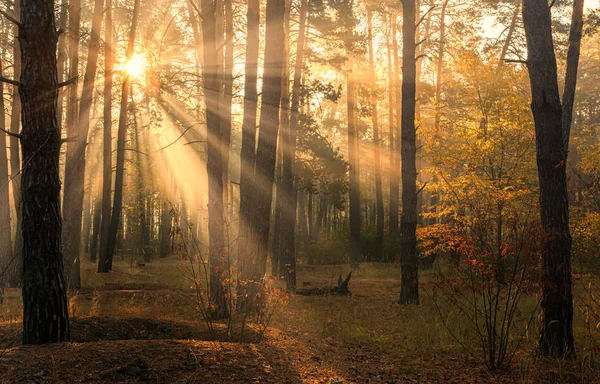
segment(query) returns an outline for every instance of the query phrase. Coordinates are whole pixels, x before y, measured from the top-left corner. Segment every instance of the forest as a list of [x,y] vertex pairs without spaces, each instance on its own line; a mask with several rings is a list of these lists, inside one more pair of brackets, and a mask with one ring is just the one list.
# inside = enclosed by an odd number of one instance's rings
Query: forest
[[600,383],[600,2],[592,0],[2,0],[0,8],[0,383]]

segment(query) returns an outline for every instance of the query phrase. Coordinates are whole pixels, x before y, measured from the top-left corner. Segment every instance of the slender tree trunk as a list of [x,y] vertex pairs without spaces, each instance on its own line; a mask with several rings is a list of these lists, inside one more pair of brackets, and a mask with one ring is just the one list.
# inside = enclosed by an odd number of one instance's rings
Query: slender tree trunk
[[139,131],[140,127],[137,118],[137,111],[132,99],[131,103],[134,110],[134,134],[136,151],[135,155],[138,169],[137,185],[138,195],[137,203],[140,209],[139,224],[141,231],[141,243],[144,260],[147,263],[152,260],[152,250],[150,242],[150,233],[146,203],[147,203],[146,181],[145,180],[144,170],[147,169],[147,164],[145,164],[141,154],[142,149],[140,144]]
[[376,232],[375,259],[378,261],[382,260],[382,256],[384,229],[384,207],[382,186],[381,171],[380,139],[377,104],[377,81],[374,61],[374,57],[372,25],[372,14],[369,9],[368,14],[369,53],[369,61],[372,87],[370,96],[371,112],[373,131],[374,164],[375,170],[375,184],[376,206]]
[[105,64],[104,81],[103,131],[103,144],[102,211],[102,217],[100,237],[100,254],[98,268],[98,272],[108,272],[109,261],[112,257],[112,249],[110,249],[110,226],[111,212],[112,190],[112,99],[113,77],[113,61],[112,44],[113,40],[112,23],[112,0],[106,0],[105,33],[105,45],[104,60]]
[[445,21],[446,11],[449,1],[450,0],[445,0],[441,8],[440,21],[440,26],[437,65],[435,89],[435,102],[434,117],[435,131],[437,135],[440,128],[441,116],[441,93],[443,80],[444,58],[445,51],[446,29]]
[[[21,185],[22,178],[21,169],[21,162],[20,143],[17,137],[12,136],[9,141],[10,143],[10,168],[12,183],[13,197],[16,214],[16,232],[14,244],[14,262],[10,264],[8,271],[8,285],[13,286],[20,286],[22,279],[23,259],[22,216],[23,208],[22,204]],[[16,134],[20,134],[21,106],[21,100],[18,88],[14,86],[12,97],[10,132]],[[14,79],[20,78],[22,70],[22,65],[20,44],[20,40],[14,40],[13,45],[14,70]],[[21,5],[20,0],[14,2],[14,15],[20,18],[21,10]],[[19,36],[19,29],[15,26],[14,36]]]
[[[127,130],[128,100],[131,89],[131,80],[130,75],[124,72],[123,79],[117,142],[117,153],[114,200],[108,236],[108,243],[107,256],[99,265],[98,272],[107,272],[112,270],[112,262],[115,250],[118,230],[121,218],[123,199],[124,169],[125,163],[125,145]],[[133,15],[126,54],[126,62],[130,60],[133,54],[137,24],[139,13],[140,0],[135,0],[134,4]]]
[[[245,77],[244,106],[244,114],[242,128],[242,140],[240,166],[240,199],[239,222],[239,235],[241,243],[238,258],[241,264],[239,268],[245,268],[244,264],[250,263],[252,259],[252,254],[254,247],[250,233],[254,232],[254,223],[251,215],[253,199],[251,195],[255,164],[256,129],[258,96],[257,89],[258,60],[259,52],[260,26],[260,0],[247,0],[247,20]],[[238,286],[238,298],[248,294],[249,284],[241,281]],[[238,306],[242,308],[242,302],[238,300]],[[246,275],[250,275],[253,270],[249,270]]]
[[[232,202],[229,195],[229,170],[231,141],[232,121],[233,76],[234,58],[234,38],[233,11],[232,0],[224,0],[225,22],[225,57],[223,77],[223,86],[224,92],[222,100],[222,148],[222,163],[224,206],[228,207]],[[229,211],[225,208],[224,214]]]
[[58,96],[57,62],[56,53],[58,35],[55,26],[53,1],[40,0],[21,0],[19,40],[23,62],[19,91],[22,102],[23,129],[21,142],[23,158],[27,160],[22,172],[23,219],[22,224],[23,246],[23,344],[43,344],[69,340],[68,304],[63,269],[63,259],[61,243],[61,232],[59,160],[61,140],[56,108]]
[[516,29],[518,18],[521,8],[520,2],[517,2],[513,16],[511,19],[511,22],[508,29],[506,39],[503,46],[498,64],[498,68],[502,68],[504,64],[508,50],[512,41],[514,33]]
[[[98,246],[99,242],[101,221],[102,201],[97,187],[96,189],[94,204],[93,215],[92,236],[90,246],[90,262],[96,263],[98,252]],[[97,178],[97,185],[100,180],[100,178]]]
[[241,308],[247,311],[255,310],[262,310],[264,302],[261,293],[262,280],[265,273],[268,245],[273,190],[274,172],[276,163],[277,141],[279,126],[279,110],[281,101],[283,62],[281,55],[283,50],[284,32],[285,0],[267,0],[264,67],[262,97],[260,121],[260,133],[257,146],[254,177],[255,183],[251,185],[250,195],[253,202],[252,217],[254,223],[252,236],[258,251],[249,257],[243,259],[241,278],[241,283],[246,285],[250,291],[242,298]]
[[281,262],[283,269],[279,268],[284,274],[286,281],[287,288],[293,292],[296,287],[296,262],[295,235],[297,196],[294,199],[294,181],[293,166],[295,158],[299,116],[300,94],[302,79],[302,72],[304,57],[304,48],[306,37],[306,23],[308,12],[308,0],[301,0],[300,5],[300,16],[294,68],[294,78],[293,82],[291,112],[289,130],[289,135],[283,155],[283,175],[282,179],[283,201],[283,207],[290,207],[284,211],[285,213],[282,219]]
[[[6,146],[6,135],[3,130],[6,130],[6,120],[4,100],[4,83],[0,83],[0,119],[0,287],[4,286],[8,276],[3,274],[14,261],[13,257],[10,215],[9,190],[9,181],[8,160]],[[3,66],[4,57],[0,57],[0,74],[2,74]]]
[[402,176],[402,203],[401,228],[401,251],[402,283],[399,304],[419,304],[418,285],[418,261],[416,233],[417,222],[416,151],[415,109],[416,91],[416,54],[415,31],[415,0],[403,0],[403,60],[402,71],[403,75],[402,88],[402,127],[401,138]]
[[201,4],[203,15],[202,27],[203,31],[203,57],[204,61],[203,78],[208,135],[207,155],[208,153],[207,168],[209,183],[209,200],[208,204],[209,216],[209,235],[210,239],[209,258],[210,279],[209,294],[211,305],[211,315],[215,318],[225,318],[230,314],[227,304],[225,279],[229,278],[228,273],[228,256],[225,244],[225,236],[223,194],[223,156],[222,152],[223,120],[220,115],[222,111],[220,101],[222,86],[221,70],[219,69],[218,50],[217,44],[223,31],[217,28],[217,0],[202,0]]
[[172,218],[170,213],[171,209],[167,202],[163,202],[161,208],[161,214],[159,236],[159,258],[166,258],[169,254],[172,223]]
[[[391,29],[391,37],[392,52],[394,63],[392,68],[390,58],[390,80],[390,93],[389,97],[390,107],[390,130],[389,134],[390,146],[390,195],[389,228],[389,238],[392,244],[396,244],[399,237],[399,211],[400,161],[400,136],[398,129],[400,120],[401,102],[401,95],[399,75],[399,62],[397,38],[397,18],[395,14],[390,17]],[[388,261],[392,261],[396,260],[397,254],[397,250],[395,246],[391,246],[389,249],[390,254],[386,256]],[[396,112],[396,123],[394,123],[394,108]],[[393,93],[395,88],[395,97],[394,99]],[[393,82],[394,87],[391,86]]]
[[[67,128],[67,137],[76,140],[66,143],[65,181],[63,199],[63,214],[64,218],[63,239],[67,286],[72,291],[80,288],[80,267],[81,235],[83,203],[83,191],[78,191],[78,184],[83,185],[85,179],[78,180],[83,175],[78,172],[79,163],[77,159],[79,144],[78,105],[77,86],[74,84],[68,88],[68,97],[66,122]],[[79,76],[79,49],[81,6],[80,0],[71,0],[69,10],[69,79]]]
[[350,244],[349,255],[352,268],[357,268],[359,264],[360,256],[361,212],[360,211],[360,183],[359,160],[359,147],[355,113],[356,104],[355,97],[355,83],[353,69],[352,67],[347,76],[347,104],[348,126],[348,158],[350,166],[350,202],[349,206],[350,222]]
[[[523,4],[523,15],[528,51],[527,63],[531,86],[532,101],[531,108],[533,113],[536,135],[537,160],[540,191],[541,222],[545,234],[542,244],[542,294],[541,307],[542,311],[541,334],[539,345],[540,351],[544,354],[560,357],[574,358],[572,285],[571,268],[571,237],[569,227],[569,209],[566,170],[567,152],[563,122],[563,112],[560,99],[557,76],[557,68],[552,35],[552,21],[550,7],[545,0],[525,0]],[[578,0],[573,10],[577,11]],[[580,44],[577,39],[572,43]],[[569,64],[578,64],[575,60]]]

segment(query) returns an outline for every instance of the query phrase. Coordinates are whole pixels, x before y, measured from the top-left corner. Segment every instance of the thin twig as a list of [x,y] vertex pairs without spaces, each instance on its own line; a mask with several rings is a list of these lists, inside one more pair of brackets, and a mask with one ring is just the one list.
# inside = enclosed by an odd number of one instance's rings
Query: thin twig
[[22,138],[22,135],[17,133],[11,132],[4,129],[0,128],[0,132],[3,132],[9,136],[14,137],[20,139]]
[[2,82],[10,84],[15,86],[18,87],[21,85],[18,81],[6,78],[2,76],[0,76],[0,82]]

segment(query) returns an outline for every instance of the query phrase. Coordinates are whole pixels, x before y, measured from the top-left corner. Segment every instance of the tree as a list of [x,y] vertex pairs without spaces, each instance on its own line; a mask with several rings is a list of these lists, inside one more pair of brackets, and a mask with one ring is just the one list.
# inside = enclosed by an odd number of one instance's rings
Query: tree
[[285,36],[283,27],[285,11],[285,0],[267,0],[263,83],[260,122],[260,132],[255,155],[254,178],[250,185],[249,194],[242,203],[251,204],[253,208],[247,206],[240,209],[242,220],[253,220],[250,238],[257,251],[242,260],[241,284],[245,284],[248,290],[241,299],[241,308],[247,310],[257,309],[261,307],[255,300],[263,300],[260,296],[260,285],[265,271],[268,246],[274,175],[277,147],[277,139],[279,127],[279,111],[282,91],[281,86],[283,63],[281,56]]
[[229,316],[226,295],[226,286],[223,282],[228,276],[228,256],[225,244],[225,231],[223,199],[223,153],[222,142],[224,123],[221,117],[221,112],[225,112],[225,108],[221,108],[221,101],[223,81],[222,73],[217,56],[218,52],[218,43],[222,38],[222,30],[218,29],[216,24],[217,14],[217,0],[202,0],[201,4],[203,16],[202,28],[203,34],[203,53],[204,65],[202,70],[206,111],[207,131],[207,152],[208,156],[207,165],[209,188],[209,200],[208,204],[210,244],[209,253],[210,282],[209,291],[210,302],[212,306],[211,313],[212,318],[223,318]]
[[[394,64],[392,68],[391,56],[389,59],[389,104],[389,136],[390,158],[390,190],[389,213],[389,238],[395,245],[399,236],[399,207],[400,161],[400,134],[398,128],[400,124],[401,102],[401,92],[399,68],[400,59],[398,54],[397,31],[397,17],[394,13],[390,15],[390,26],[391,54]],[[388,261],[394,261],[396,257],[396,250],[393,246],[388,257]],[[394,124],[394,108],[396,112],[396,118]],[[393,103],[394,98],[395,93],[395,103]]]
[[90,42],[84,79],[79,111],[75,129],[74,145],[71,156],[67,156],[65,170],[64,213],[66,225],[65,234],[65,255],[67,262],[69,276],[68,281],[69,289],[77,289],[81,286],[80,267],[80,260],[82,217],[83,203],[85,187],[84,183],[85,179],[86,151],[90,121],[90,115],[96,75],[102,18],[104,11],[103,0],[95,0]]
[[[65,181],[63,199],[63,215],[64,219],[63,232],[63,239],[67,284],[69,289],[78,289],[80,285],[80,257],[79,259],[83,205],[83,190],[77,192],[78,184],[83,185],[85,179],[83,173],[79,173],[80,162],[76,159],[79,146],[78,122],[79,118],[78,107],[77,86],[68,88],[68,95],[66,121],[68,142],[66,144],[67,150],[65,166]],[[81,16],[81,0],[71,0],[69,4],[69,34],[68,38],[69,44],[69,79],[77,79],[79,75],[79,47]]]
[[[125,152],[129,95],[131,88],[131,75],[124,70],[123,77],[117,143],[117,153],[114,200],[113,204],[107,241],[108,241],[107,253],[102,255],[98,267],[98,272],[107,272],[112,270],[112,261],[117,239],[117,235],[121,218],[123,202],[123,192],[125,161]],[[134,4],[132,22],[129,33],[128,44],[126,54],[126,62],[130,61],[133,54],[136,33],[139,14],[140,0],[135,0]]]
[[289,132],[283,154],[283,171],[282,180],[283,198],[284,214],[282,218],[281,260],[282,268],[279,270],[284,272],[288,289],[294,290],[296,286],[296,269],[295,234],[297,195],[294,199],[294,170],[293,165],[296,153],[296,146],[298,125],[299,119],[300,93],[302,78],[302,72],[304,57],[304,47],[306,35],[306,24],[308,12],[308,0],[301,0],[300,5],[300,13],[294,70],[294,77],[293,81],[291,110]]
[[377,80],[374,61],[372,13],[369,9],[368,14],[369,53],[369,59],[370,73],[372,85],[370,92],[370,103],[373,132],[373,144],[374,156],[375,178],[376,202],[376,233],[375,260],[382,260],[382,252],[384,232],[384,207],[382,186],[381,169],[380,139],[378,115],[377,96]]
[[64,277],[61,232],[59,161],[61,137],[56,108],[58,96],[57,60],[56,55],[58,36],[55,26],[53,1],[37,0],[20,0],[21,16],[18,36],[21,49],[23,66],[20,78],[19,94],[22,102],[22,120],[23,126],[21,142],[23,162],[21,191],[23,202],[22,232],[23,240],[23,344],[44,344],[53,342],[68,341],[70,337],[68,307]]
[[[0,287],[3,286],[8,277],[6,273],[8,267],[13,261],[13,256],[10,219],[9,186],[8,160],[6,146],[6,120],[4,112],[4,96],[0,97],[0,189]],[[4,95],[4,84],[0,81],[0,95]],[[0,76],[2,73],[3,65],[2,58],[0,58]]]
[[567,72],[562,106],[560,99],[557,76],[557,67],[552,34],[552,21],[550,5],[544,0],[525,0],[523,4],[523,17],[527,41],[528,57],[526,62],[529,72],[532,99],[531,108],[535,122],[537,161],[540,192],[540,210],[542,226],[545,236],[542,245],[542,296],[541,303],[542,315],[541,334],[539,343],[540,351],[544,354],[555,356],[575,357],[573,334],[573,307],[571,265],[571,236],[569,226],[569,207],[566,172],[572,105],[574,99],[582,26],[583,0],[574,1],[573,14],[567,62]]
[[402,88],[401,154],[402,166],[402,203],[401,228],[401,239],[400,246],[401,250],[402,282],[399,304],[419,304],[418,287],[418,260],[416,235],[417,219],[417,191],[416,180],[417,176],[416,165],[416,140],[415,117],[416,89],[416,79],[415,4],[414,0],[403,0],[403,58],[402,71],[403,75]]
[[112,249],[110,249],[110,232],[112,189],[112,99],[113,77],[113,61],[112,44],[113,40],[112,19],[112,0],[106,0],[105,32],[104,71],[104,87],[103,94],[104,98],[103,111],[103,141],[102,162],[103,166],[102,177],[102,206],[100,240],[100,253],[98,267],[98,271],[108,272],[110,260],[112,257]]

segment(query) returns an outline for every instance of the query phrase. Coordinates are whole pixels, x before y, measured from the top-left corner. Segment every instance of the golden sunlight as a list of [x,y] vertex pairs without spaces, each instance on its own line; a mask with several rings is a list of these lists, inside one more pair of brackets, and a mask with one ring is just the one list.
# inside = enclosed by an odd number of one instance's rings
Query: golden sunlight
[[144,75],[146,71],[148,64],[146,58],[141,54],[134,54],[130,60],[125,64],[125,70],[128,75],[136,79],[141,79]]

